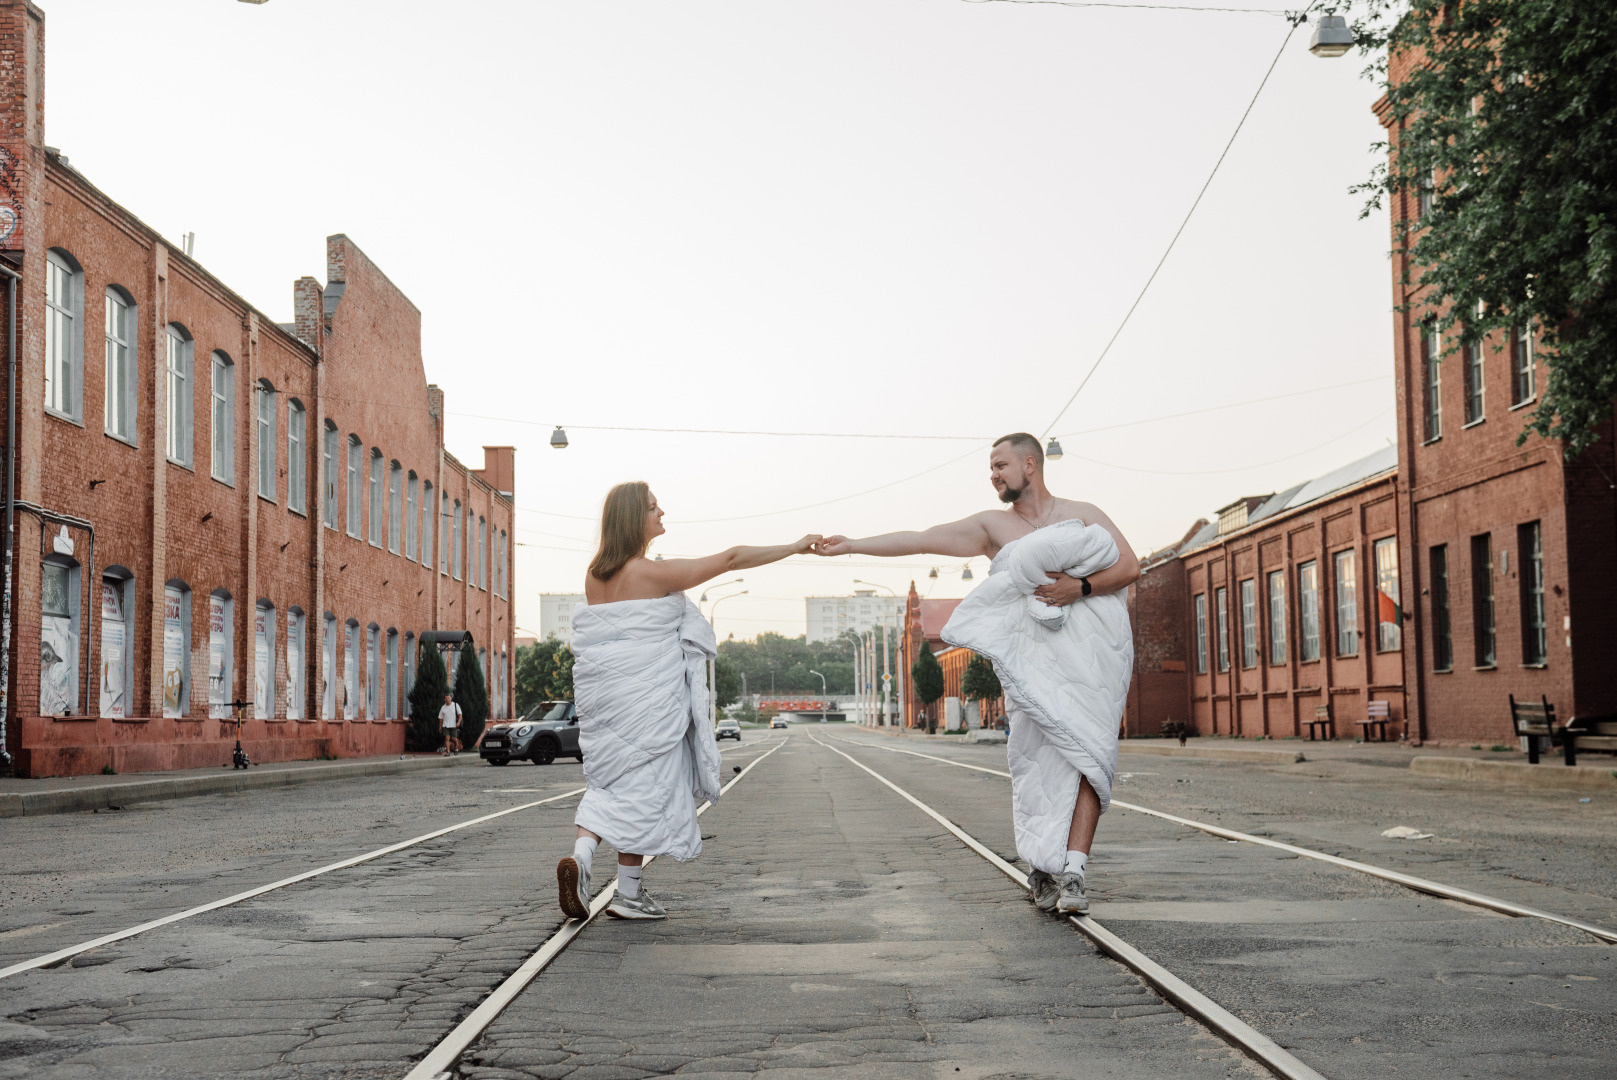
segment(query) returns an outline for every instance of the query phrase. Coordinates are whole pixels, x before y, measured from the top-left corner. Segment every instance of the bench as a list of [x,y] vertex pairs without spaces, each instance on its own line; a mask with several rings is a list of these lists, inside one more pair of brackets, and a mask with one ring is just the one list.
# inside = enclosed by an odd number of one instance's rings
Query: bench
[[1335,722],[1329,705],[1322,705],[1315,708],[1315,719],[1307,722],[1310,741],[1315,741],[1317,737],[1332,740],[1336,738]]
[[1169,720],[1162,723],[1160,727],[1160,735],[1165,738],[1177,737],[1181,746],[1186,745],[1188,730],[1186,722]]
[[1367,715],[1365,719],[1355,721],[1363,730],[1363,738],[1365,742],[1370,741],[1370,733],[1372,728],[1378,729],[1379,741],[1386,742],[1388,737],[1387,730],[1390,719],[1390,703],[1384,700],[1373,700],[1367,703]]
[[1545,739],[1548,745],[1553,746],[1561,741],[1554,708],[1542,694],[1540,702],[1534,703],[1529,701],[1517,702],[1512,694],[1507,696],[1510,704],[1513,729],[1517,736],[1525,738],[1530,764],[1538,764],[1540,753],[1540,738]]
[[1597,716],[1576,716],[1567,722],[1561,733],[1566,763],[1570,766],[1576,764],[1576,753],[1578,749],[1617,752],[1617,714],[1605,714]]

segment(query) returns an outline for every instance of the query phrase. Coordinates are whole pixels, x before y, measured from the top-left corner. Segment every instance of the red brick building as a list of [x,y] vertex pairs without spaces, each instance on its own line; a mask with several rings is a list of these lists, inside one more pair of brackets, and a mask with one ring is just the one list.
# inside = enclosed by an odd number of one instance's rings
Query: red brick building
[[494,715],[507,709],[513,629],[510,607],[514,450],[486,447],[484,469],[469,469],[443,450],[443,396],[424,376],[418,310],[346,236],[328,238],[325,285],[307,276],[293,284],[295,322],[279,326],[96,187],[44,141],[44,15],[22,0],[0,2],[0,264],[15,282],[14,428],[6,431],[14,526],[4,673],[4,742],[19,774],[44,775],[216,765],[229,759],[231,701],[251,702],[243,742],[256,761],[399,752],[421,632],[470,629],[483,660]]
[[[1617,711],[1617,665],[1612,661],[1617,640],[1617,444],[1609,434],[1576,459],[1567,460],[1560,444],[1531,434],[1520,447],[1515,443],[1548,375],[1531,325],[1470,345],[1439,335],[1429,320],[1442,311],[1422,306],[1420,289],[1402,282],[1420,277],[1398,232],[1392,262],[1396,386],[1399,418],[1401,551],[1410,602],[1404,677],[1415,702],[1413,735],[1444,743],[1502,739],[1511,734],[1507,697],[1551,700],[1562,717]],[[1420,199],[1410,196],[1392,203],[1395,225],[1420,219]],[[1375,105],[1395,154],[1399,135],[1385,97]],[[1409,57],[1396,57],[1391,75],[1407,69]]]
[[[943,670],[945,688],[944,696],[929,708],[940,729],[945,723],[944,704],[949,697],[960,699],[963,706],[962,682],[965,670],[973,654],[968,650],[950,646],[941,639],[941,631],[959,603],[959,599],[921,599],[912,581],[906,601],[904,627],[899,637],[897,663],[899,676],[902,680],[903,723],[905,727],[924,726],[923,707],[916,699],[911,671],[923,643],[929,643]],[[983,724],[993,727],[1004,714],[1003,698],[989,704],[983,713]]]

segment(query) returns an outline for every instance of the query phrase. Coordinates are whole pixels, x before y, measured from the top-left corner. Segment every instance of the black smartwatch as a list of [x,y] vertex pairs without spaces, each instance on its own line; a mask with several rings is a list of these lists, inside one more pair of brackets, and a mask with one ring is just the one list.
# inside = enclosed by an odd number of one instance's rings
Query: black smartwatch
[[1092,587],[1091,583],[1087,577],[1079,577],[1082,588],[1082,595],[1088,598],[1092,593]]

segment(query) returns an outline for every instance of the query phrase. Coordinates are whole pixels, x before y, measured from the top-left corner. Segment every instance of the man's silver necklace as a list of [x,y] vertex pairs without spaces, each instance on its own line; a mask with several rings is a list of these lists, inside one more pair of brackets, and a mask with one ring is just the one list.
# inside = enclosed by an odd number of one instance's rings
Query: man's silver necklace
[[[1053,497],[1051,503],[1043,519],[1038,525],[1032,526],[1034,532],[1048,524],[1056,505],[1056,501]],[[1025,517],[1023,521],[1028,521]]]

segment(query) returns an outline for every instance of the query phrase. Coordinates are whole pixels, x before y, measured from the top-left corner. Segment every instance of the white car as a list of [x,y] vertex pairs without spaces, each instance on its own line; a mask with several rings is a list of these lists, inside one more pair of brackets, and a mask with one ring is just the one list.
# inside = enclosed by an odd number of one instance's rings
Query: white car
[[737,720],[727,718],[719,721],[716,728],[715,735],[716,740],[728,738],[733,738],[739,742],[742,738],[740,726]]

